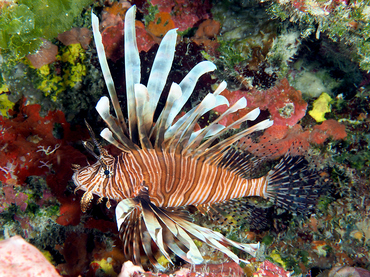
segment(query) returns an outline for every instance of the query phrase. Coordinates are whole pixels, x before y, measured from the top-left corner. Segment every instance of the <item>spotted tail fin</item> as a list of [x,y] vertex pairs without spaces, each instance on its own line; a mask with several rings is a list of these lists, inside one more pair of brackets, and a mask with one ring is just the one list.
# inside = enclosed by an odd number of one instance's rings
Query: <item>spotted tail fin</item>
[[316,182],[318,178],[317,172],[313,172],[308,169],[308,162],[301,156],[291,156],[288,152],[280,161],[267,175],[267,179],[268,183],[266,195],[269,198],[278,206],[287,209],[292,209],[305,214],[315,203],[319,194]]
[[219,233],[192,223],[185,212],[179,208],[159,208],[150,202],[147,189],[143,187],[138,196],[133,199],[126,199],[120,202],[116,209],[116,214],[118,229],[120,230],[121,238],[124,243],[124,253],[127,258],[132,260],[137,264],[142,264],[142,257],[139,253],[145,253],[149,261],[160,270],[164,269],[157,260],[162,255],[172,263],[171,258],[175,255],[192,264],[202,264],[203,258],[193,240],[195,238],[224,253],[233,260],[238,263],[242,261],[248,263],[248,261],[241,259],[225,246],[230,246],[235,247],[254,256],[260,244],[242,244],[228,239]]

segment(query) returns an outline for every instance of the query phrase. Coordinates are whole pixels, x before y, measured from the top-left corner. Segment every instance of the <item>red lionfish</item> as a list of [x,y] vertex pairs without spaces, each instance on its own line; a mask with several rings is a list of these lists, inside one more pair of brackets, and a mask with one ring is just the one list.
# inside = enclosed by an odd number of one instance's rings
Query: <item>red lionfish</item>
[[303,204],[305,197],[299,195],[310,186],[303,183],[300,175],[304,168],[299,166],[302,162],[287,156],[265,176],[250,180],[245,176],[251,165],[240,150],[235,149],[235,144],[242,138],[256,131],[263,130],[271,126],[273,121],[266,119],[223,140],[218,141],[221,135],[242,122],[255,120],[261,112],[258,107],[228,126],[223,126],[217,123],[228,115],[246,107],[246,99],[243,97],[207,126],[199,131],[194,131],[194,126],[203,114],[220,105],[229,105],[227,99],[219,94],[227,87],[224,80],[213,93],[209,93],[202,101],[174,123],[175,118],[188,100],[200,76],[217,68],[212,62],[204,61],[196,65],[179,84],[172,83],[165,103],[156,122],[153,121],[155,112],[173,62],[177,35],[176,29],[170,30],[163,38],[156,55],[150,74],[147,86],[140,83],[140,59],[136,43],[135,22],[136,9],[134,5],[126,13],[124,28],[124,46],[126,89],[128,112],[128,127],[119,104],[113,81],[107,62],[100,32],[98,18],[92,13],[93,33],[100,63],[116,117],[110,114],[110,101],[105,95],[97,102],[96,109],[108,126],[99,135],[122,151],[118,156],[114,157],[98,143],[91,129],[87,124],[91,137],[99,151],[99,155],[95,154],[93,143],[84,142],[85,146],[98,160],[95,164],[75,169],[73,180],[77,188],[85,191],[81,200],[81,208],[83,212],[87,210],[94,195],[100,196],[99,202],[107,198],[107,209],[111,206],[109,198],[119,202],[116,208],[116,220],[122,241],[125,257],[140,265],[144,256],[159,269],[164,269],[157,260],[160,254],[170,261],[173,254],[192,264],[202,263],[203,258],[193,239],[199,240],[224,253],[237,263],[244,261],[225,246],[233,246],[252,255],[256,254],[259,244],[243,244],[228,239],[221,234],[193,223],[182,207],[191,205],[198,206],[207,206],[246,196],[257,196],[274,199],[277,205],[287,207],[293,203]]

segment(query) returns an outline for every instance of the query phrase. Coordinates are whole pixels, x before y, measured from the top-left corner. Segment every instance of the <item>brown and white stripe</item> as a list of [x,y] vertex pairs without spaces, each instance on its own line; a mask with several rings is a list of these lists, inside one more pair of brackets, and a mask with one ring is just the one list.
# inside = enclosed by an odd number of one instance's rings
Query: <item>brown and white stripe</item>
[[123,152],[113,160],[108,168],[110,172],[107,176],[99,162],[92,166],[82,169],[75,181],[81,184],[79,188],[92,192],[97,195],[119,201],[128,198],[134,198],[144,184],[148,188],[150,200],[159,207],[176,207],[188,205],[210,204],[244,196],[265,196],[267,184],[266,177],[255,179],[246,179],[225,167],[208,163],[201,159],[197,159],[187,156],[152,149],[134,151],[127,153]]

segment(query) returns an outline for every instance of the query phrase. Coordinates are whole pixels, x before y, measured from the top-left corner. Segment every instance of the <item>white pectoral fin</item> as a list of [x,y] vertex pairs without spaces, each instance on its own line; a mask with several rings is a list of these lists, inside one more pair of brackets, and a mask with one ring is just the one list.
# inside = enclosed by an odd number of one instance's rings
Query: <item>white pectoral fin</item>
[[[191,264],[199,264],[203,262],[203,258],[196,244],[194,243],[193,237],[222,252],[238,263],[241,261],[248,263],[248,261],[240,259],[237,255],[232,252],[228,247],[235,247],[254,256],[260,244],[245,244],[236,242],[228,239],[219,233],[200,226],[190,221],[183,210],[177,210],[160,208],[149,202],[147,198],[138,197],[134,199],[125,199],[118,204],[116,210],[117,225],[122,235],[122,240],[129,240],[135,238],[136,242],[144,250],[152,264],[161,269],[161,267],[152,248],[152,243],[155,243],[163,256],[171,262],[171,254],[175,254]],[[134,255],[135,251],[139,251],[137,245],[135,250],[130,251],[129,247],[130,243],[129,241],[125,245],[126,252]],[[135,233],[138,229],[141,232],[140,241]]]

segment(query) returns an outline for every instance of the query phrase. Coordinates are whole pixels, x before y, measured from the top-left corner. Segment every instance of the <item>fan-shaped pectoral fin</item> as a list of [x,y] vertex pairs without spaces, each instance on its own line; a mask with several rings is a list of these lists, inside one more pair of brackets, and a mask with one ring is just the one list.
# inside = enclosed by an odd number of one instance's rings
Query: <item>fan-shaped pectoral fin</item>
[[259,244],[244,244],[232,241],[228,239],[219,233],[192,223],[188,218],[186,211],[180,209],[160,208],[151,203],[146,195],[140,194],[133,199],[126,199],[120,202],[116,209],[117,224],[124,242],[124,252],[127,258],[134,261],[139,265],[145,257],[138,257],[138,253],[145,253],[149,261],[159,269],[163,270],[163,266],[159,262],[159,256],[163,255],[170,263],[174,256],[178,256],[189,263],[198,264],[203,262],[203,258],[198,248],[193,240],[195,238],[211,246],[227,255],[236,262],[242,261],[247,263],[248,261],[240,259],[237,255],[232,252],[227,246],[236,247],[254,256]]

